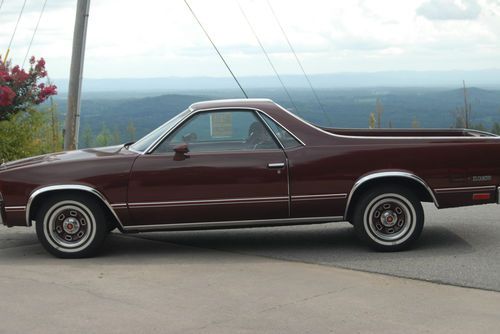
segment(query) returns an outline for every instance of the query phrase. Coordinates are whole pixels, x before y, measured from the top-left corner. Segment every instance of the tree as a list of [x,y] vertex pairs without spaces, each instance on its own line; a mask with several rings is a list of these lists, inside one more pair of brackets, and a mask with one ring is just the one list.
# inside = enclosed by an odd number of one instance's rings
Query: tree
[[458,128],[472,128],[471,119],[472,108],[471,103],[468,102],[467,87],[466,89],[465,81],[463,81],[463,88],[464,106],[462,107],[457,107],[455,113],[455,127]]
[[47,77],[47,72],[45,66],[45,61],[42,57],[37,61],[34,56],[30,58],[30,67],[27,72],[18,66],[12,66],[9,61],[5,62],[0,59],[0,121],[7,120],[10,116],[27,110],[46,101],[49,97],[57,94],[57,87],[49,83],[38,82]]
[[375,128],[375,122],[376,124],[375,115],[374,113],[370,113],[369,122],[369,128],[371,129]]
[[381,119],[384,109],[382,104],[380,98],[377,98],[376,103],[376,109],[375,111],[377,115],[377,128],[381,128]]
[[128,139],[129,141],[134,142],[136,139],[136,128],[133,122],[131,121],[129,121],[127,129]]
[[120,144],[121,142],[121,138],[120,133],[117,127],[115,125],[112,135],[112,144]]
[[85,124],[84,128],[83,129],[83,147],[88,148],[93,147],[94,141],[94,136],[92,130],[88,124]]
[[59,123],[56,111],[57,107],[52,100],[49,109],[36,107],[57,93],[56,86],[48,82],[39,82],[48,76],[45,67],[45,62],[43,58],[36,60],[33,56],[29,62],[29,69],[26,71],[18,66],[12,66],[10,62],[5,61],[0,58],[0,161],[8,161],[59,150],[60,132]]
[[421,126],[419,121],[416,116],[414,116],[412,121],[411,123],[411,127],[414,128],[420,128]]
[[104,122],[102,125],[101,131],[97,136],[95,140],[96,145],[100,147],[107,146],[109,146],[111,143],[112,137],[110,132]]
[[500,123],[496,122],[495,121],[491,130],[492,133],[496,134],[500,134]]

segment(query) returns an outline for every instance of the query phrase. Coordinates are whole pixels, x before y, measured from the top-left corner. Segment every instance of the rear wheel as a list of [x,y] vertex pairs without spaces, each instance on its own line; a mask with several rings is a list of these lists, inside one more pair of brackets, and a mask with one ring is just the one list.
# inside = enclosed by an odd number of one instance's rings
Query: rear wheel
[[393,186],[387,186],[373,189],[361,196],[354,210],[352,222],[359,237],[372,248],[382,251],[397,251],[406,249],[412,246],[419,237],[422,231],[424,222],[424,214],[422,206],[418,198],[412,192],[405,188]]
[[45,249],[52,254],[61,258],[81,258],[94,256],[103,244],[108,231],[104,213],[100,203],[92,198],[83,195],[75,194],[69,196],[57,195],[50,198],[41,206],[37,213],[36,220],[36,229],[38,238]]

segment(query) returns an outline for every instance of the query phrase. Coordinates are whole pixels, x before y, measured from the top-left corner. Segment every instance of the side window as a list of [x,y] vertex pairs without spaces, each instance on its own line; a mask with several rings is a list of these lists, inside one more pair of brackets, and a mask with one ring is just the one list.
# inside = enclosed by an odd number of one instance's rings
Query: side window
[[171,153],[174,147],[183,143],[187,144],[190,152],[209,152],[232,151],[244,151],[274,149],[279,148],[271,134],[254,112],[250,111],[211,111],[196,114],[187,120],[161,143],[152,154]]
[[265,114],[261,114],[263,118],[268,125],[282,144],[285,149],[289,148],[293,148],[297,147],[302,146],[300,142],[295,139],[290,133],[269,117]]

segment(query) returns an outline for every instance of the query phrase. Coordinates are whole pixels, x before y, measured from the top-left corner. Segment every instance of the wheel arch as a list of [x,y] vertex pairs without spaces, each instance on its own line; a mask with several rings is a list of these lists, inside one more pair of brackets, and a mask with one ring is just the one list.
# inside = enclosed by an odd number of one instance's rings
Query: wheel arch
[[123,231],[123,226],[121,221],[105,196],[96,189],[89,186],[76,184],[64,184],[62,185],[52,185],[39,188],[32,192],[29,197],[26,208],[26,222],[27,226],[32,226],[32,221],[34,220],[37,210],[43,201],[43,199],[55,194],[66,192],[71,192],[89,195],[98,201],[102,206],[107,216],[115,221],[116,225]]
[[362,177],[356,181],[349,194],[344,215],[344,219],[349,221],[352,216],[352,212],[359,197],[367,190],[378,185],[388,185],[386,184],[400,185],[413,190],[421,202],[433,202],[438,209],[440,207],[433,191],[423,179],[412,173],[404,171],[386,171],[384,172],[378,172],[369,174]]

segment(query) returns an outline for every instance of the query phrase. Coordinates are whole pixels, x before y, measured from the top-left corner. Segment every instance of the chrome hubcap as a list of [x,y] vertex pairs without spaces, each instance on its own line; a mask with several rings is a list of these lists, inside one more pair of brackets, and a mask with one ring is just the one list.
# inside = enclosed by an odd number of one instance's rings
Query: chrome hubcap
[[398,221],[398,216],[394,211],[390,210],[387,210],[383,212],[380,217],[380,221],[384,227],[393,227]]
[[75,218],[71,217],[66,219],[65,220],[62,225],[62,227],[65,233],[70,234],[72,235],[77,233],[79,231],[80,227],[80,223]]
[[405,198],[397,194],[387,194],[379,196],[371,201],[365,214],[365,225],[372,239],[382,243],[392,244],[402,242],[408,238],[410,234],[410,230],[414,229],[416,216],[412,206]]
[[76,205],[73,202],[53,208],[48,217],[47,228],[50,238],[57,246],[67,248],[76,248],[86,243],[94,232],[94,223],[93,216],[82,207]]

